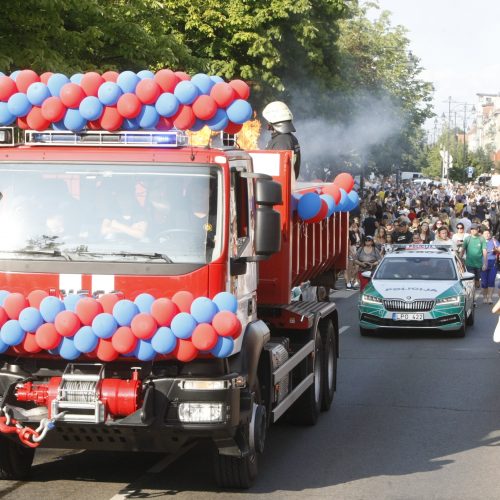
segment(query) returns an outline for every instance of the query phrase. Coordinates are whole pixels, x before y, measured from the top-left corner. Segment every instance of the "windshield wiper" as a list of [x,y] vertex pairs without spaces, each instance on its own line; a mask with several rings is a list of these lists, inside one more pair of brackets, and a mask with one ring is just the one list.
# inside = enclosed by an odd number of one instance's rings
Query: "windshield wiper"
[[77,251],[76,254],[81,255],[89,255],[97,257],[111,256],[132,257],[142,257],[152,259],[159,259],[164,260],[167,264],[172,264],[174,263],[168,255],[162,253],[154,252],[150,253],[130,252],[123,251],[121,252],[102,252],[81,251]]
[[44,255],[52,257],[61,257],[69,261],[73,260],[67,254],[63,252],[59,249],[45,249],[47,250],[39,249],[22,249],[20,250],[11,250],[7,251],[3,250],[0,250],[0,253],[20,254],[27,255]]

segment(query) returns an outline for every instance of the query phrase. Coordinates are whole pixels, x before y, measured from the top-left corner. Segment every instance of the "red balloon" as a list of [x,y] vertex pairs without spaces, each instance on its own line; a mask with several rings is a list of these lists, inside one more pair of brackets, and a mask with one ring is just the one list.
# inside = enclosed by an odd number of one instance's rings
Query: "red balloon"
[[131,93],[125,93],[118,99],[117,106],[117,110],[120,115],[124,118],[132,119],[138,116],[140,112],[142,107],[141,102],[135,94]]
[[96,350],[96,355],[101,361],[108,362],[114,361],[119,355],[118,351],[116,351],[112,344],[111,340],[107,339],[100,338],[98,346]]
[[232,122],[229,122],[227,127],[224,130],[225,133],[230,134],[236,134],[241,131],[241,130],[243,126],[242,124],[236,124]]
[[140,101],[144,104],[154,104],[160,95],[162,91],[161,87],[155,80],[146,78],[140,81],[137,85],[135,92]]
[[224,337],[231,337],[235,338],[239,336],[241,332],[242,327],[240,322],[236,315],[230,311],[221,311],[216,314],[212,320],[212,325],[217,334]]
[[53,72],[45,72],[40,75],[40,81],[46,85],[47,85],[48,81],[53,74]]
[[33,106],[26,118],[27,123],[30,129],[39,131],[46,130],[50,125],[52,123],[43,116],[41,107]]
[[191,341],[187,340],[179,339],[176,347],[173,351],[173,355],[180,361],[187,362],[191,361],[197,357],[198,351]]
[[18,117],[16,122],[18,127],[23,130],[29,130],[29,126],[26,119],[26,115],[25,117]]
[[29,87],[32,83],[39,82],[40,78],[37,73],[32,70],[23,70],[19,72],[16,78],[16,85],[19,92],[26,93]]
[[170,130],[174,127],[174,124],[172,118],[168,118],[166,117],[160,116],[157,124],[156,127],[157,130],[161,130],[165,131]]
[[179,79],[181,81],[187,80],[191,80],[191,76],[185,72],[181,71],[176,71],[175,74]]
[[204,351],[208,351],[212,349],[217,344],[218,338],[217,332],[215,330],[212,325],[205,323],[201,323],[195,327],[191,339],[192,343],[197,350]]
[[190,313],[190,308],[193,301],[194,297],[192,293],[188,291],[180,291],[176,293],[172,298],[172,302],[177,306],[180,312],[185,312]]
[[131,329],[134,335],[139,339],[146,340],[152,338],[158,327],[158,325],[152,315],[145,313],[138,313],[132,320],[131,325]]
[[101,128],[108,131],[114,131],[120,129],[123,122],[123,118],[118,111],[116,107],[110,106],[105,106],[102,114],[98,121]]
[[0,306],[0,327],[3,326],[3,325],[9,318],[4,308]]
[[355,182],[353,176],[347,173],[341,173],[336,176],[334,180],[334,184],[343,189],[348,193],[352,190],[353,187]]
[[98,97],[98,90],[101,84],[105,83],[105,79],[99,74],[95,72],[88,72],[81,78],[80,85],[84,91],[87,96],[93,96]]
[[81,326],[81,322],[79,318],[75,313],[71,311],[66,310],[58,313],[55,319],[54,324],[56,330],[61,336],[66,337],[72,337],[79,330]]
[[94,318],[99,314],[103,312],[103,306],[96,299],[89,297],[85,297],[80,300],[76,303],[75,310],[76,314],[80,320],[82,324],[87,326],[91,325]]
[[24,295],[16,292],[17,293],[12,293],[7,296],[4,301],[3,307],[5,311],[10,319],[18,319],[21,311],[29,306],[28,301]]
[[332,183],[327,185],[322,188],[322,194],[327,194],[333,197],[334,201],[336,205],[340,202],[341,198],[341,194],[340,189],[337,185]]
[[46,291],[37,289],[30,292],[27,297],[29,304],[29,306],[34,307],[38,309],[42,300],[49,295]]
[[210,95],[215,101],[219,107],[224,108],[228,107],[236,98],[236,94],[233,88],[227,83],[223,82],[219,82],[214,85],[210,91]]
[[168,92],[173,93],[177,84],[181,80],[172,70],[168,69],[162,69],[155,74],[154,79],[160,87],[163,92]]
[[116,303],[120,300],[118,295],[114,293],[107,293],[109,294],[104,294],[97,299],[97,301],[101,304],[103,308],[103,312],[111,314],[113,313],[113,308]]
[[192,109],[197,119],[204,120],[209,120],[214,117],[218,109],[217,104],[211,96],[207,95],[201,95],[193,102]]
[[56,122],[62,120],[66,112],[66,108],[62,102],[59,97],[52,96],[54,97],[50,97],[44,101],[41,107],[42,116],[47,120],[51,122]]
[[60,343],[62,341],[62,337],[58,333],[53,323],[43,323],[37,330],[35,334],[35,339],[37,344],[43,349],[48,350],[56,348]]
[[175,127],[180,130],[188,130],[194,125],[196,121],[196,117],[191,106],[185,105],[181,105],[177,113],[173,117],[173,122]]
[[119,73],[115,71],[108,71],[104,73],[103,72],[102,78],[106,81],[108,81],[116,83]]
[[0,101],[6,102],[14,93],[18,92],[17,85],[16,87],[16,82],[7,76],[0,76]]
[[133,333],[130,327],[123,326],[118,328],[111,338],[111,342],[113,347],[118,353],[122,354],[126,354],[134,350],[137,344],[138,340],[136,336]]
[[165,326],[169,327],[174,316],[179,313],[179,309],[175,303],[171,300],[167,298],[159,298],[154,301],[151,306],[151,314],[159,326]]
[[71,108],[78,108],[81,102],[86,96],[85,92],[81,86],[75,83],[68,83],[63,85],[60,91],[60,98],[62,102],[66,107]]
[[236,93],[239,99],[247,100],[249,98],[250,94],[250,88],[247,83],[241,80],[237,79],[229,82],[229,84],[233,89]]
[[321,199],[321,207],[318,213],[313,217],[304,221],[307,223],[312,223],[319,222],[325,218],[326,218],[328,211],[328,205],[325,200]]
[[36,340],[36,335],[31,333],[27,333],[24,338],[23,342],[21,344],[22,348],[28,353],[34,354],[40,352],[42,349],[38,344]]

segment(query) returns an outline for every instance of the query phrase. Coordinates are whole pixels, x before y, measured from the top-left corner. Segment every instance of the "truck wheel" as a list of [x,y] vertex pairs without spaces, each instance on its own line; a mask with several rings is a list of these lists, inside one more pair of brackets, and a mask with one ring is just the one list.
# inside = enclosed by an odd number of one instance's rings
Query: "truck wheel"
[[[312,363],[314,375],[314,382],[300,397],[293,405],[290,409],[290,418],[293,423],[303,425],[315,425],[319,416],[322,404],[323,382],[322,383],[323,367],[323,346],[320,335],[316,335],[315,343],[314,359],[308,358],[307,363]],[[311,372],[309,371],[302,373],[305,375]]]
[[336,388],[337,370],[337,344],[335,336],[335,329],[331,320],[320,321],[319,327],[323,346],[323,365],[322,370],[323,386],[322,395],[321,410],[325,411],[329,410],[333,401]]
[[21,445],[4,437],[0,437],[0,479],[5,480],[22,480],[27,478],[30,472],[35,450],[32,448],[28,448]]

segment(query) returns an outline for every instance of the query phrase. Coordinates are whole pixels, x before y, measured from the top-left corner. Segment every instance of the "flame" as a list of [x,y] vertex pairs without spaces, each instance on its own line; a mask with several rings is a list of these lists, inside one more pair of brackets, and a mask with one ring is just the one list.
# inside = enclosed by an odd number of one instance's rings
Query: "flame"
[[189,144],[193,146],[198,146],[202,147],[206,146],[211,142],[211,138],[213,133],[208,126],[204,126],[201,130],[196,132],[188,131],[186,132],[188,136],[189,140]]
[[256,119],[245,122],[241,131],[237,135],[237,142],[240,148],[247,150],[254,150],[258,149],[258,140],[260,135],[261,129],[261,124],[259,120]]

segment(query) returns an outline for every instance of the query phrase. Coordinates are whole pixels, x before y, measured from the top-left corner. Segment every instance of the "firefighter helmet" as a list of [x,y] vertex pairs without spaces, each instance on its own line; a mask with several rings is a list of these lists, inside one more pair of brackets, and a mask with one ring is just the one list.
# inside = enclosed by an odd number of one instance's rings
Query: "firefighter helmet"
[[268,104],[264,109],[262,113],[263,116],[272,127],[278,132],[283,133],[294,132],[295,129],[292,123],[293,116],[290,110],[286,104],[280,101],[275,101]]

